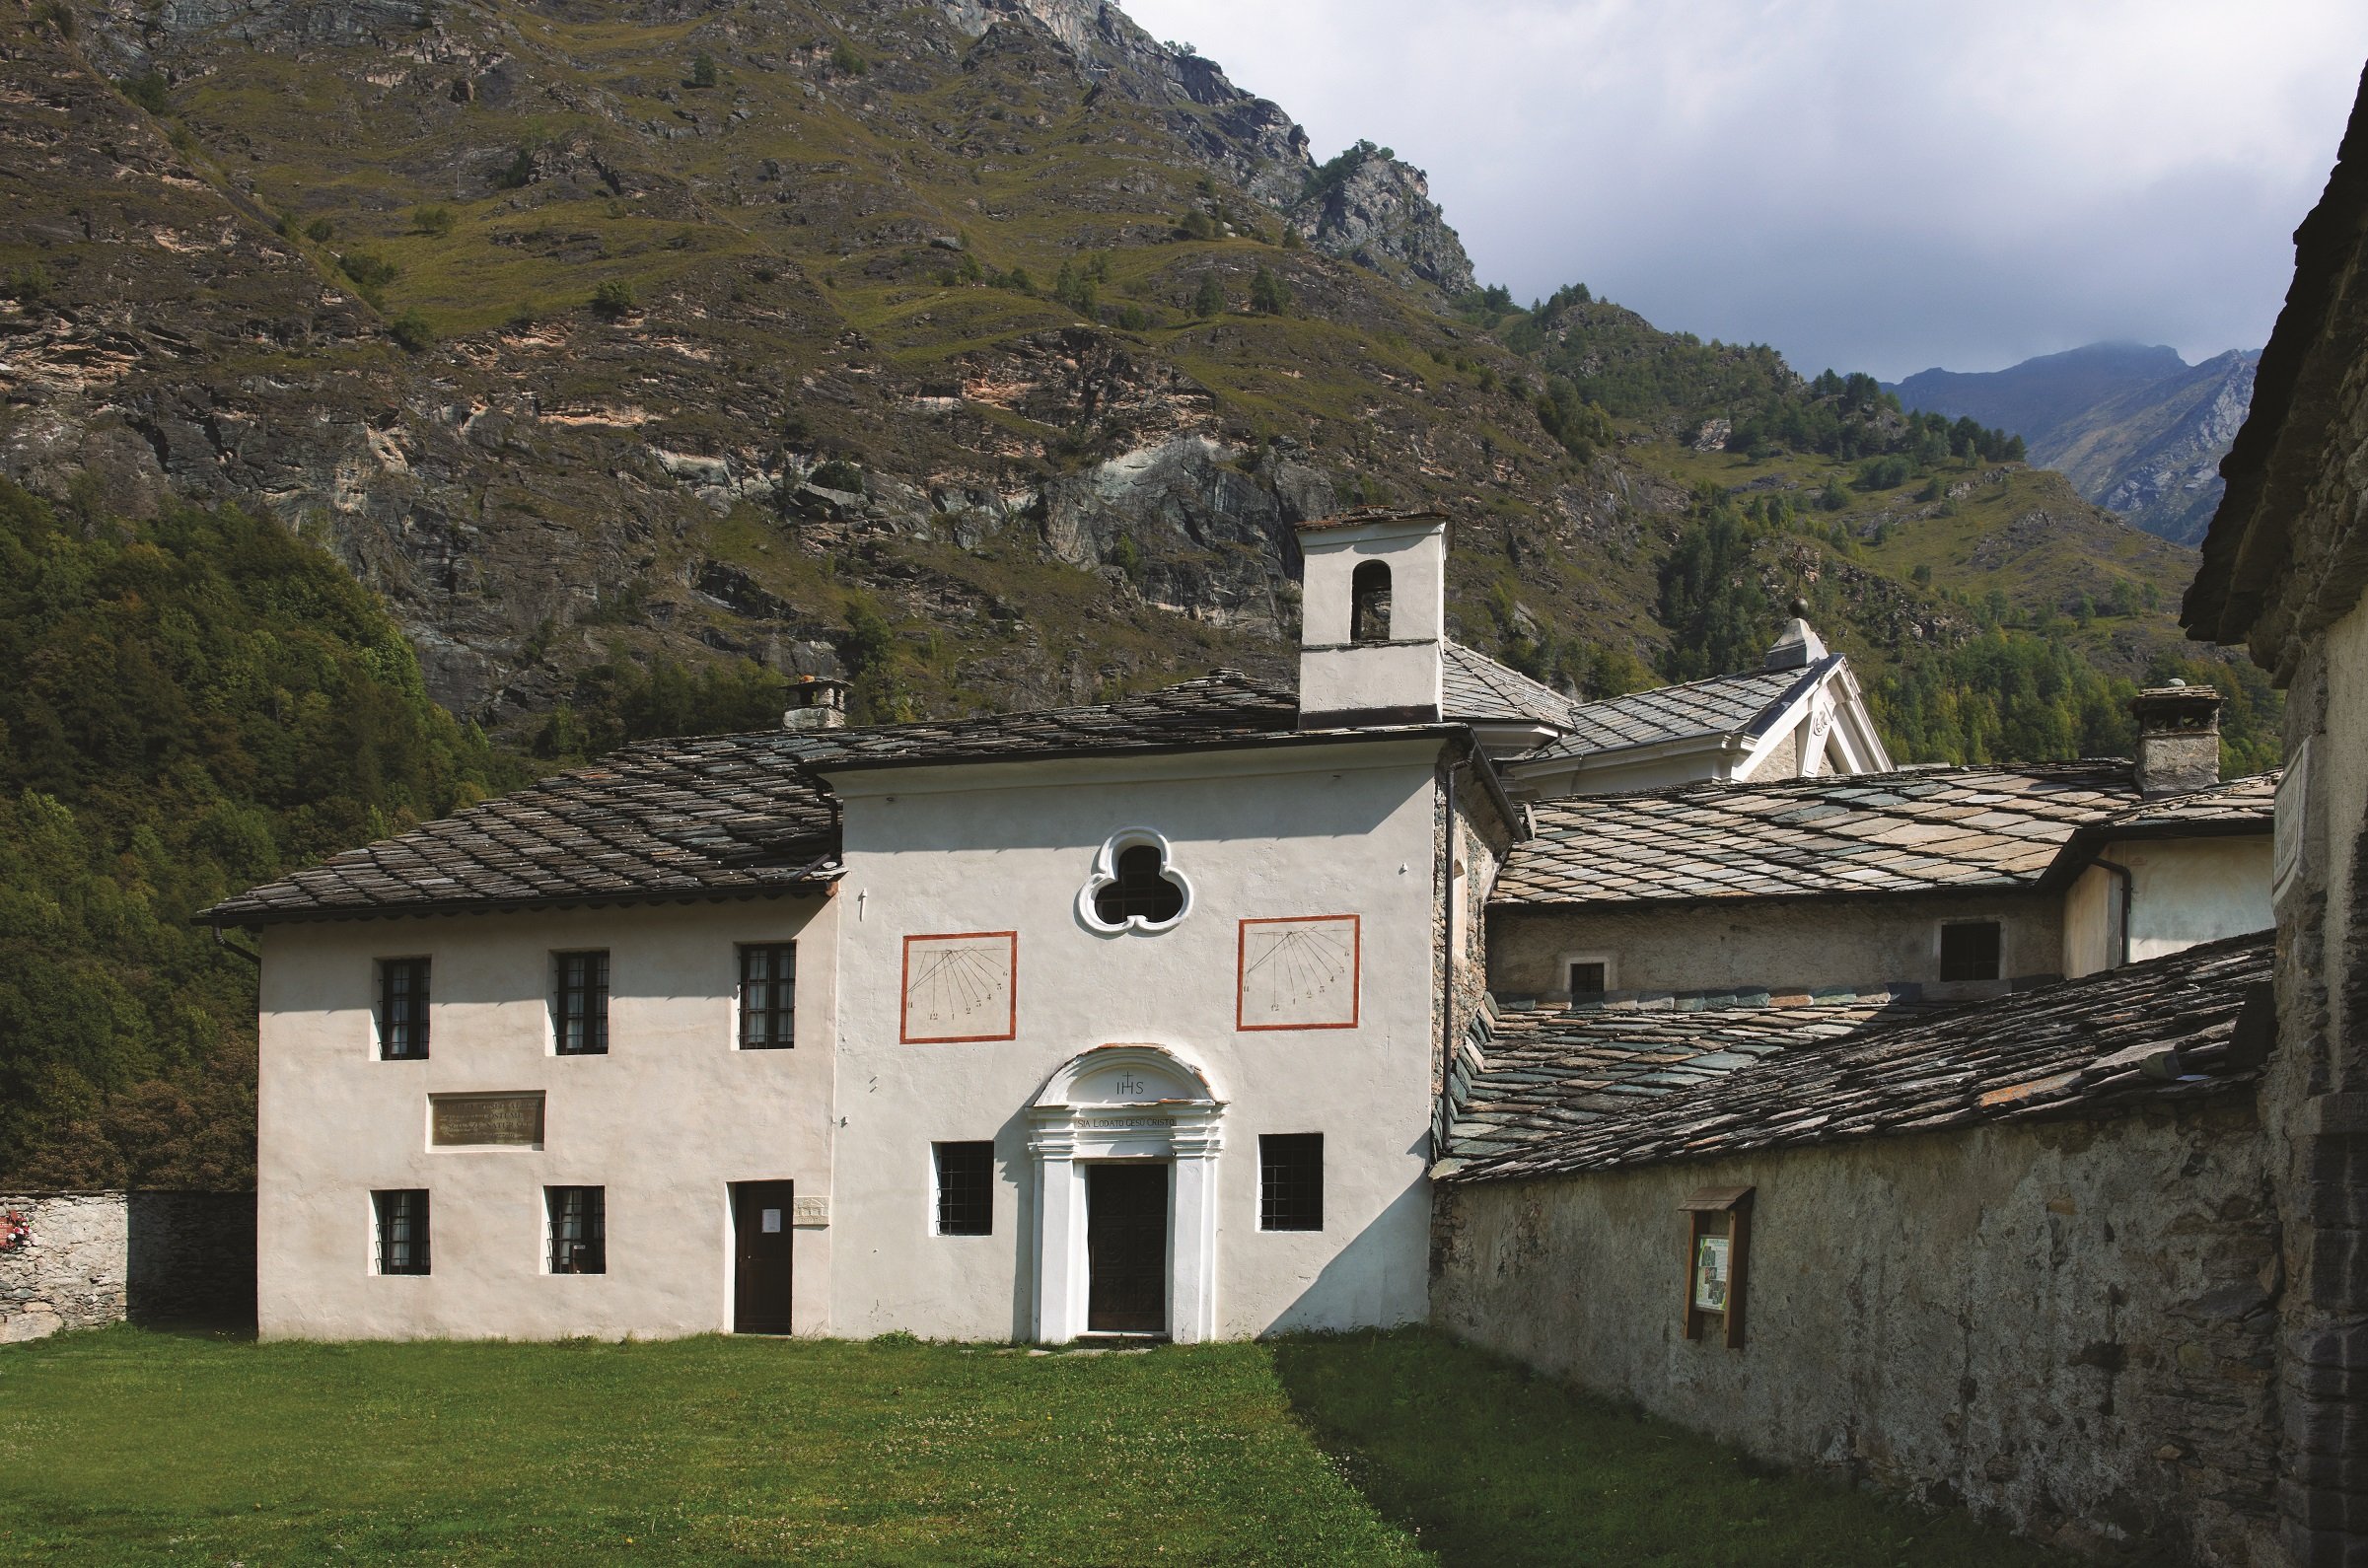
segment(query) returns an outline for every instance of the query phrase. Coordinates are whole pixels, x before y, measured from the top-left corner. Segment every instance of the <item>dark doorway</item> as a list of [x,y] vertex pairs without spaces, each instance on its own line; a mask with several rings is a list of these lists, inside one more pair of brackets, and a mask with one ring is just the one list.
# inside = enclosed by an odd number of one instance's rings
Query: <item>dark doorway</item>
[[791,1330],[793,1183],[786,1181],[734,1183],[735,1269],[734,1274],[734,1332],[755,1334],[788,1334]]
[[1168,1221],[1168,1167],[1163,1164],[1112,1164],[1087,1166],[1089,1295],[1087,1327],[1090,1332],[1165,1333],[1167,1327]]

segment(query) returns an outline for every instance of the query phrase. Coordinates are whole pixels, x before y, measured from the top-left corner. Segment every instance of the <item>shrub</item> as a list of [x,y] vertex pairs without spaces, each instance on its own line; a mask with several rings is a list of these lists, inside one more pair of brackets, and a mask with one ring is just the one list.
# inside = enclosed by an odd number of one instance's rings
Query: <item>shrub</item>
[[1917,563],[1911,571],[1911,580],[1918,586],[1927,587],[1931,585],[1934,575],[1932,567],[1929,563]]
[[1849,506],[1849,497],[1837,481],[1829,483],[1820,493],[1817,499],[1818,506],[1827,511],[1841,511]]
[[161,115],[170,111],[169,85],[163,74],[153,69],[122,84],[123,93],[135,105],[152,114]]
[[422,313],[414,307],[404,311],[390,323],[390,334],[398,345],[408,351],[416,353],[429,347],[435,341],[435,334]]
[[840,76],[857,77],[864,75],[869,70],[868,60],[849,44],[842,40],[834,45],[828,62],[832,72]]
[[1910,473],[1910,465],[1904,458],[1897,456],[1888,456],[1868,460],[1860,465],[1853,481],[1854,486],[1863,491],[1880,491],[1898,488],[1905,482]]
[[849,493],[864,493],[866,488],[865,477],[860,467],[842,459],[831,459],[821,463],[808,474],[808,482],[818,487]]
[[1052,298],[1089,319],[1095,315],[1097,304],[1097,286],[1087,270],[1070,261],[1063,261],[1052,288]]
[[1297,229],[1286,219],[1281,226],[1280,245],[1284,250],[1297,250],[1303,247],[1304,241]]
[[535,175],[535,157],[537,149],[533,143],[522,143],[516,150],[509,164],[496,176],[495,182],[498,188],[507,189],[522,188],[533,181]]
[[1024,267],[1016,266],[996,279],[1000,286],[1025,294],[1033,295],[1036,291],[1036,285],[1032,277]]
[[365,289],[382,288],[399,275],[399,266],[373,252],[354,250],[339,255],[338,264],[341,271],[357,285]]
[[609,280],[597,286],[589,302],[592,311],[606,320],[614,321],[633,314],[637,308],[637,299],[631,284],[622,280]]
[[53,286],[53,280],[45,268],[36,261],[15,268],[7,276],[6,293],[23,305],[30,305],[43,299]]
[[72,39],[77,34],[77,19],[67,0],[41,0],[32,12],[32,20],[36,27],[46,25],[52,27],[61,38]]
[[1116,326],[1129,331],[1143,331],[1157,324],[1157,320],[1150,311],[1137,304],[1127,303],[1118,308],[1108,317]]
[[718,85],[719,75],[716,62],[710,53],[701,51],[695,57],[684,85],[694,89],[712,89]]
[[505,322],[506,329],[516,332],[524,332],[538,324],[540,314],[535,306],[522,303],[511,312]]
[[455,218],[450,209],[440,205],[424,205],[414,209],[412,219],[414,232],[431,237],[440,238],[450,235],[455,227]]
[[1192,313],[1199,318],[1211,318],[1222,314],[1226,306],[1226,299],[1222,283],[1214,269],[1203,272],[1192,300]]
[[1213,240],[1216,236],[1216,225],[1208,214],[1195,208],[1187,211],[1178,220],[1177,231],[1185,238],[1202,241]]
[[304,233],[312,241],[317,244],[324,244],[330,240],[334,233],[334,225],[330,219],[324,216],[314,219],[305,226]]

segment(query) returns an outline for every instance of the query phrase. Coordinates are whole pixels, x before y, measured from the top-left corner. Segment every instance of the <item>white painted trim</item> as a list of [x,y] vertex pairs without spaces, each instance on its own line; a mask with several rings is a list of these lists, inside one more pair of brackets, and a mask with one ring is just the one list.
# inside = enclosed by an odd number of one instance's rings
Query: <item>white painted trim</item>
[[1562,983],[1561,991],[1568,995],[1568,985],[1570,966],[1576,963],[1599,962],[1605,966],[1605,992],[1617,990],[1617,962],[1615,953],[1604,951],[1572,951],[1559,954],[1556,962],[1556,976]]
[[[1098,934],[1116,935],[1131,931],[1154,935],[1172,930],[1192,912],[1195,892],[1190,879],[1177,867],[1173,848],[1164,835],[1152,828],[1138,826],[1119,829],[1109,837],[1096,853],[1092,871],[1076,897],[1075,912],[1080,923]],[[1116,880],[1115,864],[1119,855],[1129,848],[1153,846],[1159,854],[1162,877],[1177,887],[1183,897],[1177,914],[1164,921],[1154,922],[1132,914],[1116,925],[1102,921],[1094,904],[1099,891]]]
[[[1180,1344],[1213,1339],[1216,1331],[1215,1235],[1217,1215],[1216,1162],[1222,1148],[1221,1119],[1224,1107],[1201,1069],[1169,1047],[1146,1043],[1102,1045],[1075,1056],[1054,1073],[1028,1111],[1038,1209],[1033,1266],[1037,1337],[1041,1343],[1066,1343],[1086,1332],[1089,1273],[1086,1251],[1086,1164],[1121,1161],[1171,1162],[1169,1335]],[[1105,1081],[1108,1093],[1085,1095],[1088,1078]]]

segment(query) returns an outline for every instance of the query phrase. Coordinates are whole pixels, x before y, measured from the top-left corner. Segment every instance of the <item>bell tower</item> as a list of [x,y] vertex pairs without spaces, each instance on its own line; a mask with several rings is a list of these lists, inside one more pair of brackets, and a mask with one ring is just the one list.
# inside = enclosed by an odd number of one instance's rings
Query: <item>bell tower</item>
[[1297,535],[1303,557],[1302,633],[1298,723],[1302,730],[1384,724],[1436,723],[1441,717],[1445,631],[1446,516],[1441,512],[1375,509],[1300,524]]

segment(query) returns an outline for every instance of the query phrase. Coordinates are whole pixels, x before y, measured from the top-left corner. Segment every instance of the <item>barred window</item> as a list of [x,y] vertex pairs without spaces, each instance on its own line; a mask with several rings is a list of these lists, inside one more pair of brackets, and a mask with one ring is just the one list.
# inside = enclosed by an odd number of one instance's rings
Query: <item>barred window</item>
[[1607,979],[1608,965],[1602,962],[1574,962],[1568,964],[1568,989],[1574,999],[1600,996],[1608,990]]
[[1948,923],[1941,927],[1941,980],[1946,981],[1973,981],[1998,979],[2001,971],[2001,925],[1996,921]]
[[933,1149],[936,1172],[936,1232],[948,1236],[984,1236],[992,1234],[993,1190],[994,1185],[993,1145],[990,1141],[934,1143]]
[[429,1194],[425,1189],[375,1190],[372,1195],[377,1220],[377,1271],[385,1275],[427,1275],[430,1271]]
[[605,1187],[596,1186],[556,1186],[545,1188],[550,1242],[550,1271],[555,1274],[605,1274]]
[[740,950],[740,1047],[744,1049],[787,1048],[794,1044],[793,1015],[794,1011],[795,944],[743,946]]
[[606,1054],[609,1046],[609,955],[606,951],[557,953],[554,1009],[554,1040],[557,1054]]
[[429,1055],[429,961],[425,958],[383,960],[379,962],[380,991],[378,1015],[379,1042],[381,1059],[422,1059]]
[[1323,1134],[1317,1134],[1260,1135],[1259,1140],[1260,1194],[1259,1225],[1265,1231],[1321,1231],[1323,1227]]

